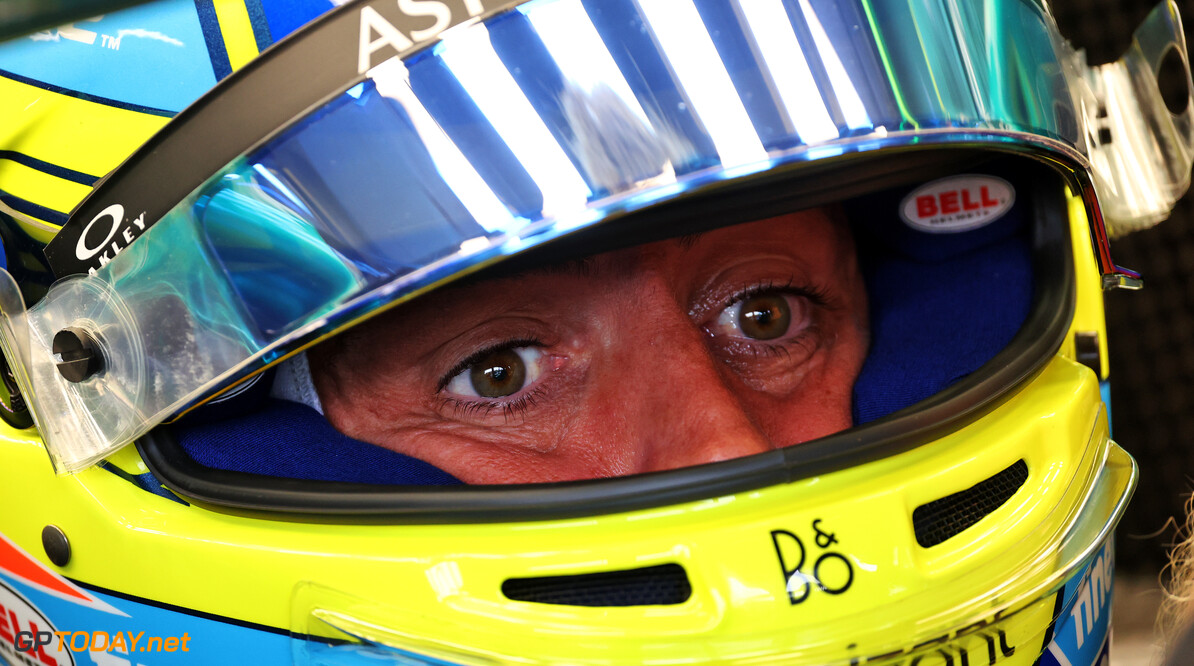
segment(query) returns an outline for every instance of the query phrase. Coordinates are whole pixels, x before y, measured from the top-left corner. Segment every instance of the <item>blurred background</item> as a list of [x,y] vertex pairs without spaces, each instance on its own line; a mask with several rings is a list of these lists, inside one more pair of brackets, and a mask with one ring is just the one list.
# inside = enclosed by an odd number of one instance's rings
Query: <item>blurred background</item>
[[[1140,467],[1140,482],[1117,534],[1117,580],[1112,666],[1144,666],[1154,660],[1153,619],[1162,594],[1158,584],[1194,484],[1194,198],[1188,193],[1179,203],[1170,219],[1154,228],[1111,242],[1115,263],[1144,273],[1145,289],[1138,292],[1115,291],[1107,294],[1106,310],[1110,351],[1113,437],[1135,457]],[[1062,33],[1077,47],[1085,49],[1091,65],[1115,61],[1130,45],[1131,33],[1156,3],[1152,0],[1052,0],[1052,8]],[[1178,0],[1188,37],[1194,27],[1194,0]]]

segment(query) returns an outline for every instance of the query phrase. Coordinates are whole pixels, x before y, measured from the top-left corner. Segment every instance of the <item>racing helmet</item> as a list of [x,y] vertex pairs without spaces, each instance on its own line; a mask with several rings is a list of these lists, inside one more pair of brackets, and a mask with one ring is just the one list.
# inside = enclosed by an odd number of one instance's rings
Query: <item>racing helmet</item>
[[[1136,481],[1133,460],[1110,439],[1103,289],[1140,286],[1139,276],[1111,262],[1107,237],[1159,222],[1188,186],[1193,138],[1187,98],[1162,100],[1156,78],[1167,64],[1191,87],[1182,24],[1172,3],[1157,6],[1120,62],[1092,68],[1059,37],[1047,7],[1036,0],[876,3],[859,0],[565,0],[425,2],[358,0],[330,10],[271,47],[186,108],[96,186],[44,248],[56,280],[45,292],[16,260],[0,288],[7,396],[0,456],[0,501],[20,508],[0,520],[0,658],[17,663],[158,662],[181,650],[199,662],[470,664],[510,663],[1099,664],[1108,653],[1113,529]],[[428,459],[353,438],[325,418],[310,379],[317,351],[365,329],[398,321],[426,303],[547,267],[744,228],[748,236],[813,209],[853,246],[850,260],[865,284],[866,360],[850,378],[850,427],[789,446],[659,471],[560,482],[468,483]],[[18,246],[30,223],[8,207],[8,237]],[[756,309],[754,324],[770,324],[778,311]],[[486,379],[502,381],[513,365],[493,366]]]

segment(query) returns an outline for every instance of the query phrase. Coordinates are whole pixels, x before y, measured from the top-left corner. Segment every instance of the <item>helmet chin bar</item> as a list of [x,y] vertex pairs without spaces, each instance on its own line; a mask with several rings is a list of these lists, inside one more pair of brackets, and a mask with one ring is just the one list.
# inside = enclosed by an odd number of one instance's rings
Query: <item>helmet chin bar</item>
[[[1040,634],[1056,619],[1060,626],[1072,613],[1082,614],[1080,594],[1058,600],[1054,597],[1083,570],[1094,569],[1099,581],[1110,566],[1109,539],[1135,486],[1137,473],[1133,459],[1108,437],[1105,414],[1098,412],[1085,443],[1081,469],[1065,491],[1070,500],[1054,507],[1020,541],[983,565],[947,573],[938,581],[976,590],[962,603],[941,600],[938,587],[905,588],[895,584],[874,607],[838,617],[808,617],[801,625],[764,628],[732,620],[740,609],[698,583],[687,600],[673,605],[582,608],[559,604],[554,622],[537,625],[535,633],[518,630],[542,605],[522,609],[490,599],[482,589],[495,581],[478,582],[474,563],[451,555],[423,565],[432,594],[451,613],[425,613],[402,600],[365,598],[310,579],[295,586],[291,598],[291,629],[295,665],[337,663],[336,655],[367,655],[383,663],[422,664],[586,664],[651,663],[651,656],[666,655],[676,663],[782,663],[797,666],[843,666],[870,663],[941,663],[943,654],[955,659],[944,663],[986,663],[989,654],[1032,653],[1050,642]],[[713,554],[685,548],[682,553],[653,554],[654,560],[671,558],[689,565],[693,578]],[[787,524],[804,524],[832,508],[812,501],[809,508],[784,517]],[[636,632],[595,631],[603,622],[636,624]],[[810,580],[823,591],[833,585],[798,570],[806,586]]]

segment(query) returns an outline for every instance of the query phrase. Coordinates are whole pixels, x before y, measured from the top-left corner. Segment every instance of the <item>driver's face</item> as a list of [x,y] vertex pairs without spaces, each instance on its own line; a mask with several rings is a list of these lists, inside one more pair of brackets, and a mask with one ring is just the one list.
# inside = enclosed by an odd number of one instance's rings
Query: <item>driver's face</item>
[[868,347],[865,293],[848,232],[819,209],[599,255],[577,262],[436,292],[357,327],[310,352],[313,378],[329,421],[347,435],[427,461],[469,483],[545,482],[625,475],[723,460],[807,441],[851,426],[851,391]]

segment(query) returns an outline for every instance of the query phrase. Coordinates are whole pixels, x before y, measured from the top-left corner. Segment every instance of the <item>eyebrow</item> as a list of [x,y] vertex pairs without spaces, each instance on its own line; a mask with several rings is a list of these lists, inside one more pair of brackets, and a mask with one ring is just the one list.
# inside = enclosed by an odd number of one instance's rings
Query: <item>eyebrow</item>
[[591,257],[575,258],[528,269],[514,274],[515,277],[538,274],[545,275],[564,275],[578,277],[589,277],[597,271],[597,262]]
[[[596,275],[599,271],[599,265],[591,255],[586,257],[567,259],[528,268],[512,270],[504,270],[500,267],[458,280],[445,287],[449,289],[469,286],[483,281],[516,279],[531,276],[565,276],[586,278]],[[682,249],[687,250],[692,248],[706,232],[698,232],[672,238]]]
[[[511,276],[518,277],[528,275],[565,275],[577,277],[587,277],[597,274],[598,266],[591,255],[587,257],[570,259],[552,263],[516,272]],[[677,237],[672,239],[684,250],[690,249],[698,242],[705,232],[698,232]]]
[[564,260],[529,268],[513,269],[508,266],[496,266],[482,271],[453,281],[441,288],[445,290],[454,290],[471,287],[480,283],[521,279],[527,277],[549,275],[562,275],[580,277],[588,277],[594,274],[597,270],[596,262],[590,257]]

